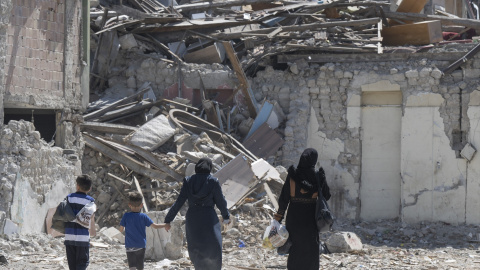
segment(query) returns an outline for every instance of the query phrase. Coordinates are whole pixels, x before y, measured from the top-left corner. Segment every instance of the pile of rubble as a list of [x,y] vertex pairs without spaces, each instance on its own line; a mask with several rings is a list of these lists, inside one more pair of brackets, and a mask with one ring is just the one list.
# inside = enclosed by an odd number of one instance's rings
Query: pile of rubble
[[[363,250],[345,250],[328,254],[320,254],[320,264],[322,269],[336,269],[340,267],[348,269],[477,269],[480,262],[478,231],[478,226],[457,226],[441,223],[424,223],[416,225],[408,225],[392,220],[358,223],[338,219],[334,229],[346,232],[355,232],[363,243]],[[256,216],[240,209],[234,211],[235,223],[228,233],[224,233],[223,268],[228,270],[245,269],[286,269],[286,256],[278,256],[276,252],[262,248],[260,238],[269,221],[262,218],[262,208],[257,206]],[[61,239],[41,234],[29,234],[20,236],[14,235],[0,237],[0,266],[9,269],[63,269],[67,264],[64,247]],[[126,269],[126,258],[124,246],[117,239],[113,239],[107,234],[99,233],[92,241],[90,269]],[[192,269],[185,243],[181,245],[182,258],[177,259],[147,260],[145,269]],[[322,235],[327,240],[331,235]]]
[[0,212],[0,234],[10,234],[20,232],[20,225],[24,231],[42,231],[44,222],[38,222],[44,219],[48,209],[58,204],[58,198],[74,188],[73,183],[74,175],[81,174],[79,155],[83,152],[73,149],[63,149],[59,147],[54,147],[44,141],[32,122],[22,120],[18,121],[11,120],[8,124],[0,126],[0,198],[0,209],[6,209]]

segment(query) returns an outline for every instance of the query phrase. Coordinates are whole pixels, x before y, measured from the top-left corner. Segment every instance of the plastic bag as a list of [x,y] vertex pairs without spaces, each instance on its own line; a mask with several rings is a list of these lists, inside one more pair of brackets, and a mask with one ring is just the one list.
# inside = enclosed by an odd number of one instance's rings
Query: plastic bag
[[90,228],[90,224],[92,216],[96,210],[96,206],[94,202],[90,202],[84,206],[77,214],[76,217],[75,222],[82,226],[86,228]]
[[289,254],[289,251],[292,245],[292,242],[290,238],[288,238],[284,245],[281,246],[277,248],[277,251],[278,255],[285,255]]
[[288,238],[288,231],[287,231],[285,226],[280,224],[277,220],[271,220],[271,225],[267,227],[263,237],[263,240],[262,247],[269,249],[274,249],[283,245],[284,245]]

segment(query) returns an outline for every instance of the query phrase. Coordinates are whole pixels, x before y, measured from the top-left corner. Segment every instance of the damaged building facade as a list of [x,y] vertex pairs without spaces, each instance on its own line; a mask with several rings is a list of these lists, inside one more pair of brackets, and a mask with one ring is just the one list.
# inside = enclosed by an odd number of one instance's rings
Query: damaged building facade
[[[338,55],[338,63],[333,63],[319,55],[285,57],[288,68],[279,71],[268,65],[254,77],[249,78],[256,101],[260,104],[264,100],[278,103],[287,117],[284,128],[278,128],[286,142],[273,159],[274,165],[288,166],[296,163],[301,152],[307,147],[315,147],[319,152],[319,163],[326,171],[328,181],[333,191],[332,206],[337,215],[353,219],[370,220],[400,218],[406,222],[434,221],[475,224],[479,222],[477,192],[480,187],[477,179],[476,156],[471,156],[472,149],[479,144],[475,128],[478,124],[478,81],[480,62],[475,58],[459,69],[450,74],[443,74],[441,70],[465,54],[473,45],[466,45],[462,49],[456,44],[436,52],[419,54],[414,56],[389,54],[380,57],[365,55],[364,60],[348,61],[349,55]],[[127,49],[115,69],[127,71],[117,75],[109,81],[111,87],[123,89],[149,82],[158,95],[165,93],[163,89],[176,89],[176,67],[154,59],[129,59]],[[221,84],[229,88],[236,88],[232,80],[234,73],[222,66],[193,64],[182,67],[183,80],[187,87],[199,89],[200,78],[196,70],[201,70],[202,80],[208,83],[208,88],[218,88]],[[464,149],[471,154],[465,158],[461,153]]]
[[[265,101],[278,105],[285,119],[276,124],[275,130],[284,142],[280,149],[266,159],[273,165],[289,166],[297,163],[301,152],[309,146],[319,150],[319,165],[325,169],[332,194],[331,205],[336,215],[357,220],[400,219],[405,222],[438,221],[452,223],[480,224],[480,200],[477,195],[480,190],[478,156],[473,153],[480,145],[480,135],[476,132],[480,110],[480,59],[475,57],[451,73],[443,73],[444,69],[473,48],[474,44],[461,45],[454,43],[422,53],[359,54],[355,59],[345,54],[276,55],[274,59],[260,64],[262,68],[247,79],[258,110]],[[104,84],[107,89],[101,94],[117,99],[133,95],[147,83],[157,98],[181,98],[195,107],[201,88],[227,99],[241,87],[237,75],[227,64],[197,64],[174,61],[159,53],[142,53],[152,48],[142,48],[137,34],[120,35],[115,31],[105,31],[104,39],[120,46],[99,46],[99,38],[91,40],[91,47],[85,36],[89,35],[88,1],[28,1],[8,0],[0,2],[0,20],[0,90],[4,123],[1,129],[0,158],[1,178],[0,207],[9,229],[28,232],[45,230],[44,225],[37,222],[69,192],[74,189],[74,176],[81,173],[91,174],[97,186],[107,186],[108,169],[98,165],[112,161],[92,148],[86,148],[87,163],[80,164],[85,144],[78,126],[87,107],[89,91],[88,59],[90,54],[98,54],[93,70],[101,75],[94,78],[95,84]],[[108,205],[98,214],[103,217],[109,210],[121,208],[115,200],[124,196],[110,188],[94,189],[94,196],[100,204]],[[255,117],[246,111],[231,121],[246,136]],[[236,95],[233,103],[243,105],[248,97]],[[115,164],[115,175],[130,175]],[[165,189],[175,189],[165,184]]]
[[[88,68],[86,58],[89,50],[82,50],[88,42],[82,44],[82,1],[61,0],[57,1],[39,1],[1,0],[0,7],[0,108],[2,122],[0,140],[0,233],[24,233],[45,231],[44,220],[48,209],[56,206],[64,196],[75,189],[75,176],[81,173],[80,159],[83,154],[84,145],[78,126],[81,116],[88,103]],[[88,15],[88,9],[83,8],[84,14]],[[86,77],[87,84],[83,83]]]

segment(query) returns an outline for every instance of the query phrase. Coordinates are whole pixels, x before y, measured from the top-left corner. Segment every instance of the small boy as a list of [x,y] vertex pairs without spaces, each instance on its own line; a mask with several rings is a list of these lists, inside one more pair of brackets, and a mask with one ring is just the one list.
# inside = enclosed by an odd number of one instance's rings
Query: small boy
[[[79,221],[65,222],[65,239],[64,243],[66,248],[66,252],[68,264],[70,270],[85,270],[89,264],[89,251],[90,241],[89,228],[92,221],[94,220],[93,213],[89,213],[90,216],[83,215],[82,223],[77,222]],[[76,215],[87,205],[95,207],[93,198],[86,194],[91,190],[92,182],[91,178],[87,175],[79,175],[76,180],[76,192],[68,195],[67,199],[75,215]]]
[[156,229],[165,228],[166,224],[156,224],[144,213],[140,212],[143,206],[142,200],[143,198],[139,192],[136,191],[129,193],[129,206],[132,212],[125,213],[122,218],[120,224],[120,230],[122,233],[125,229],[125,244],[129,269],[131,270],[140,269],[144,269],[144,261],[146,245],[146,228],[151,226]]

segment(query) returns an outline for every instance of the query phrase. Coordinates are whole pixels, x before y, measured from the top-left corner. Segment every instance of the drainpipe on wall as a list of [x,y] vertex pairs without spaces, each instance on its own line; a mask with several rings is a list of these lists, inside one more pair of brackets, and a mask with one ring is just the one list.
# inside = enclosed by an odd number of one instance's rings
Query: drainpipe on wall
[[82,109],[86,109],[89,102],[89,90],[90,56],[90,17],[89,19],[90,13],[90,0],[82,0],[82,44],[81,75]]

